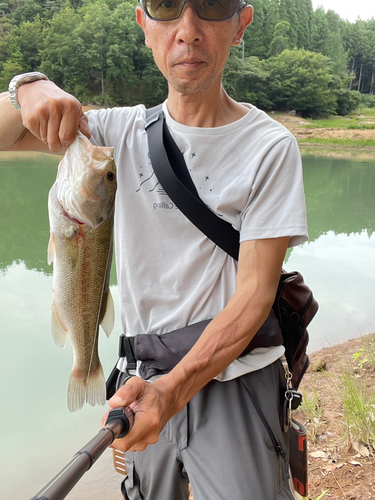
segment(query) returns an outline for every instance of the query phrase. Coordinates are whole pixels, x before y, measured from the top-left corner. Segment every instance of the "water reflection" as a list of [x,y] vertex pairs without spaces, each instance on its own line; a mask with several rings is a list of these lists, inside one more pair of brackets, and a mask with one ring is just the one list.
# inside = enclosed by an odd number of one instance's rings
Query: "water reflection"
[[59,161],[58,157],[38,155],[26,159],[22,157],[10,158],[2,160],[0,155],[0,204],[2,216],[0,220],[0,268],[5,269],[14,263],[24,262],[27,269],[33,269],[48,274],[52,274],[52,267],[46,263],[46,250],[49,238],[49,232],[47,202],[49,190],[56,176],[56,168]]
[[[86,406],[79,412],[70,415],[66,405],[67,383],[73,360],[69,341],[66,350],[59,350],[53,342],[50,327],[50,312],[52,293],[52,267],[45,263],[49,236],[47,205],[48,190],[55,180],[58,158],[46,156],[10,159],[0,153],[0,291],[0,335],[2,347],[0,351],[0,379],[3,408],[8,410],[0,412],[0,426],[2,449],[0,460],[0,498],[25,499],[36,493],[99,428],[103,408]],[[306,157],[303,161],[310,241],[288,252],[285,268],[300,270],[320,303],[320,310],[310,327],[310,351],[375,330],[375,321],[372,302],[375,285],[375,236],[373,232],[375,221],[375,169],[373,164]],[[113,498],[121,478],[112,472],[109,454],[106,459],[101,459],[69,496],[71,500],[88,498],[94,487],[101,489],[94,497],[99,499]],[[109,374],[116,357],[118,336],[121,332],[118,307],[118,291],[113,267],[111,277],[111,289],[116,309],[116,325],[110,340],[100,335],[99,350],[105,373]]]
[[[100,429],[100,421],[105,411],[103,406],[92,407],[87,405],[80,411],[72,414],[68,411],[66,401],[68,379],[72,364],[72,352],[69,341],[65,350],[57,348],[52,338],[50,324],[50,312],[52,292],[52,278],[34,270],[27,270],[24,263],[10,265],[0,280],[1,314],[1,336],[0,365],[2,405],[7,411],[0,412],[0,439],[2,447],[0,458],[0,498],[18,500],[30,498],[61,468],[70,460],[76,451]],[[103,332],[99,339],[99,351],[104,371],[108,374],[112,368],[116,357],[118,341],[117,337],[121,330],[119,319],[117,286],[110,288],[115,302],[116,321],[113,336],[108,340]],[[112,473],[110,452],[105,460],[100,461],[91,479],[105,470],[101,485],[113,493],[115,485],[118,490],[119,475]],[[85,498],[85,487],[90,479],[89,474],[74,494],[80,493],[76,500]],[[18,483],[21,472],[22,484]]]
[[[13,157],[0,152],[0,212],[5,215],[0,220],[0,271],[5,270],[14,263],[25,263],[26,269],[40,271],[47,275],[52,275],[53,267],[47,263],[47,248],[49,239],[48,202],[48,192],[55,180],[59,157],[50,155],[41,155]],[[114,265],[111,272],[111,285],[116,284],[116,275]]]
[[312,289],[320,305],[319,312],[309,327],[310,341],[308,351],[312,352],[322,347],[339,343],[363,334],[375,332],[374,296],[375,278],[375,235],[369,236],[367,231],[363,231],[359,234],[341,234],[337,235],[331,230],[314,241],[293,250],[287,265],[287,269],[298,269],[303,275],[306,281]]
[[375,169],[373,163],[362,162],[354,162],[342,160],[305,157],[303,161],[304,169],[304,181],[308,211],[309,240],[314,241],[327,232],[332,231],[336,234],[359,234],[365,231],[370,237],[373,233],[375,220]]

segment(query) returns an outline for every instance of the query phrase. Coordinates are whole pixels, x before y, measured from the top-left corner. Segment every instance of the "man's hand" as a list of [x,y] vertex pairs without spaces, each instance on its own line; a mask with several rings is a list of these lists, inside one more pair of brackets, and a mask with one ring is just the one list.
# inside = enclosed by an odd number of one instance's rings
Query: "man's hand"
[[[18,91],[18,99],[21,106],[22,120],[24,127],[30,131],[33,136],[44,143],[52,153],[61,153],[73,142],[78,130],[79,130],[90,139],[87,119],[78,100],[58,87],[53,82],[42,80],[22,85]],[[31,147],[35,141],[29,134],[25,133],[17,142],[25,144],[20,149],[35,149]]]
[[[153,444],[158,441],[159,435],[167,422],[176,412],[173,408],[173,398],[171,393],[167,386],[163,383],[162,378],[152,383],[148,383],[138,377],[132,377],[116,393],[109,401],[109,405],[113,408],[129,406],[133,411],[135,415],[133,428],[127,436],[121,439],[115,440],[111,446],[112,447],[122,451],[143,451],[149,444]],[[108,413],[109,412],[101,419],[104,426]]]

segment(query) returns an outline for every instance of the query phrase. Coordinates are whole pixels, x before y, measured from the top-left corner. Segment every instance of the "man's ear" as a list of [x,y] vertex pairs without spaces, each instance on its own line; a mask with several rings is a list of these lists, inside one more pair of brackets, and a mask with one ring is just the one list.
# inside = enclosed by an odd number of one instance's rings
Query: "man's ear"
[[145,43],[148,48],[152,48],[147,34],[146,23],[146,18],[144,10],[139,6],[136,9],[136,20],[139,26],[143,29],[145,36]]
[[240,20],[236,34],[233,41],[232,45],[239,45],[241,42],[245,30],[251,23],[253,19],[253,7],[250,5],[246,5],[248,6],[243,7],[240,12]]

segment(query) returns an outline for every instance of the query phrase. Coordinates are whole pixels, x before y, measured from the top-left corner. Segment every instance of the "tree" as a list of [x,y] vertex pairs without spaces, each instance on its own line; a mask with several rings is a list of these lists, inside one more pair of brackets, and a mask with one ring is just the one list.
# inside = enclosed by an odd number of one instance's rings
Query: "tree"
[[330,30],[326,14],[323,7],[318,7],[314,13],[314,17],[312,33],[311,48],[312,51],[326,55],[329,48],[329,42]]
[[42,64],[40,68],[42,72],[46,74],[56,83],[64,89],[73,89],[75,79],[82,80],[82,72],[78,62],[80,58],[77,52],[77,42],[75,34],[75,30],[81,21],[81,17],[69,5],[54,16],[47,27],[43,31],[44,43],[44,47],[41,51]]
[[266,69],[270,72],[269,85],[269,98],[277,109],[293,109],[305,116],[322,116],[334,113],[336,108],[336,98],[331,92],[329,87],[332,77],[329,59],[321,55],[301,49],[302,50],[286,50],[277,57],[271,58],[267,60]]
[[275,29],[276,25],[280,22],[279,1],[277,0],[269,0],[266,11],[266,15],[264,29],[264,35],[265,45],[267,52],[267,57],[269,54],[269,48],[275,33]]
[[266,8],[266,4],[267,0],[252,0],[251,4],[254,10],[253,15],[253,20],[249,28],[244,32],[245,52],[245,56],[254,56],[262,58],[265,58],[267,54],[267,46],[265,36]]
[[24,67],[22,63],[22,56],[20,52],[17,52],[13,58],[7,60],[3,65],[2,70],[0,74],[0,92],[8,90],[9,83],[13,76],[24,72]]
[[375,60],[375,33],[372,21],[369,22],[358,20],[354,24],[346,23],[343,33],[343,38],[344,44],[349,56],[351,72],[355,74],[356,80],[350,87],[363,92],[367,92],[371,91],[371,86],[373,71]]
[[289,46],[289,42],[290,24],[286,21],[280,21],[275,27],[274,36],[270,45],[269,56],[276,56],[282,53],[286,49],[290,48]]
[[307,50],[311,50],[311,43],[313,23],[314,13],[312,4],[312,0],[299,0],[298,3],[299,6],[298,11],[299,22],[298,27],[298,48],[303,48]]
[[110,41],[111,12],[106,2],[102,0],[99,0],[92,3],[88,3],[79,9],[80,21],[75,28],[73,34],[76,44],[76,53],[73,61],[74,79],[69,81],[68,89],[85,100],[93,100],[93,96],[101,96],[93,101],[102,104],[109,104],[107,92],[108,53],[110,49],[111,42]]
[[37,15],[41,15],[43,10],[42,5],[34,0],[17,0],[14,4],[15,8],[12,13],[12,17],[16,20],[17,24],[28,21],[33,21]]
[[294,0],[280,0],[279,6],[280,18],[281,21],[286,21],[290,24],[289,40],[289,44],[291,48],[298,48],[298,34],[300,30],[298,13],[299,9],[298,3]]
[[231,55],[224,70],[223,79],[223,86],[231,97],[241,102],[250,102],[257,106],[266,109],[272,108],[272,104],[269,100],[266,93],[267,81],[269,77],[269,73],[266,69],[266,62],[254,57],[245,58],[244,62],[234,55]]
[[38,70],[41,63],[41,56],[40,52],[44,46],[43,31],[43,24],[39,15],[39,13],[32,22],[28,21],[23,23],[18,27],[13,30],[12,35],[16,38],[16,42],[22,54],[26,71],[34,71]]

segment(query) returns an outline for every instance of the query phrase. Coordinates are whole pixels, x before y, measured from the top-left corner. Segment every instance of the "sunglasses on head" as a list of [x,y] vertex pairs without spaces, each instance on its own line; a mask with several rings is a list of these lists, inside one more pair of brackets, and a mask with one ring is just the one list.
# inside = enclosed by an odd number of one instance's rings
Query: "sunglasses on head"
[[183,10],[186,3],[190,2],[194,5],[197,16],[202,20],[211,21],[225,21],[230,19],[237,12],[247,4],[247,0],[139,0],[140,4],[149,18],[158,21],[171,21],[177,19],[181,16]]

